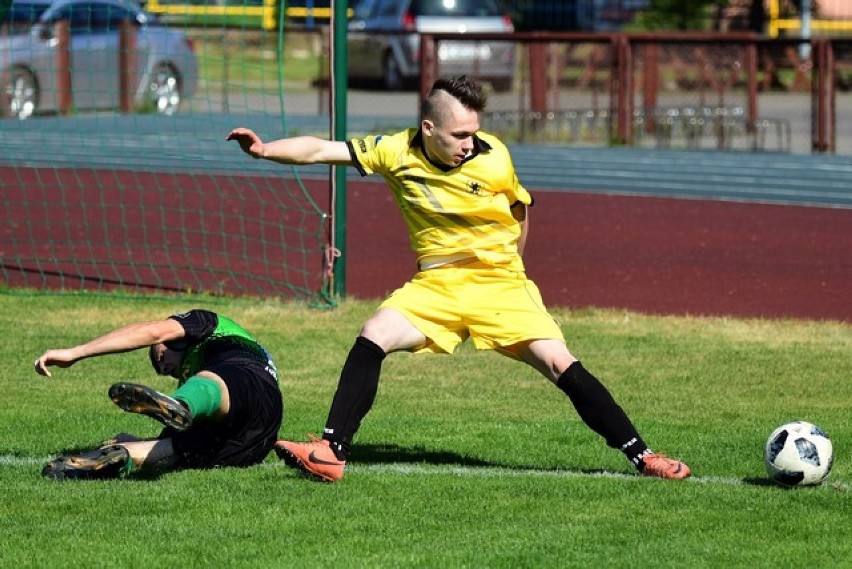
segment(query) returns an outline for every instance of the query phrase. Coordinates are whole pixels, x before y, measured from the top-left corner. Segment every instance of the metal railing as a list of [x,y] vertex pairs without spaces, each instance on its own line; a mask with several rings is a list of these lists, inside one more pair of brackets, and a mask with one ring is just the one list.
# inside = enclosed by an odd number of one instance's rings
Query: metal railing
[[[788,70],[790,47],[802,46],[803,40],[769,40],[750,33],[678,33],[630,34],[519,33],[513,34],[422,34],[421,39],[421,99],[440,72],[439,49],[441,41],[515,41],[518,58],[516,110],[502,108],[486,119],[513,131],[520,140],[547,140],[559,133],[566,141],[626,145],[647,144],[649,139],[659,146],[678,144],[688,147],[785,151],[837,152],[838,131],[850,121],[837,117],[848,109],[837,104],[838,93],[852,68],[852,41],[819,38],[809,41],[811,56]],[[790,84],[777,90],[772,83],[785,80]],[[775,94],[795,94],[781,103]],[[844,144],[849,147],[852,133],[844,132]],[[591,109],[575,104],[584,98]],[[787,116],[796,115],[795,128]]]

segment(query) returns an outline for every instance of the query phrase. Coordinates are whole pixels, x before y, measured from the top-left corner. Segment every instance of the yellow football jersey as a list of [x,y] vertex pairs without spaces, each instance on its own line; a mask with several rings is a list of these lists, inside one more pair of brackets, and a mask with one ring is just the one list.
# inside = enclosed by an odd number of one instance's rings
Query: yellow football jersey
[[363,176],[375,173],[386,179],[408,228],[411,245],[420,260],[426,257],[453,257],[472,256],[489,265],[523,271],[523,266],[517,246],[521,231],[520,223],[513,218],[510,208],[514,203],[533,204],[530,194],[520,185],[507,148],[494,136],[481,132],[474,135],[474,152],[457,167],[441,168],[428,161],[424,155],[420,130],[412,128],[390,135],[377,135],[348,141],[354,165]]

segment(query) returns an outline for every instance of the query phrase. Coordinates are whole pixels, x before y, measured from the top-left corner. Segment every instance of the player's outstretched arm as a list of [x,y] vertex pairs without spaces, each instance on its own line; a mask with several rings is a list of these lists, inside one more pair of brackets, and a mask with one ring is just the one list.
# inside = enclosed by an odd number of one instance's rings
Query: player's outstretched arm
[[134,323],[119,328],[83,344],[68,348],[54,349],[48,350],[35,360],[34,365],[35,371],[42,375],[50,377],[49,367],[54,366],[66,368],[83,359],[106,354],[124,352],[184,337],[185,332],[180,323],[172,319],[159,320]]
[[256,159],[262,158],[285,164],[328,164],[351,165],[351,159],[348,148],[345,142],[327,140],[311,136],[303,136],[280,139],[266,143],[251,129],[243,128],[236,128],[229,133],[225,140],[237,141],[242,151]]

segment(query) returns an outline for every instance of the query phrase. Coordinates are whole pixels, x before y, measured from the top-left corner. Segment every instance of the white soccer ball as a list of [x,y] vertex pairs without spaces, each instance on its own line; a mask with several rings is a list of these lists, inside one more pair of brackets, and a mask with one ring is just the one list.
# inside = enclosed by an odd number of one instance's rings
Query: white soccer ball
[[764,451],[765,466],[770,478],[775,482],[784,486],[804,486],[820,484],[830,473],[833,462],[833,445],[828,435],[819,427],[806,421],[794,421],[783,425],[774,430],[767,440]]

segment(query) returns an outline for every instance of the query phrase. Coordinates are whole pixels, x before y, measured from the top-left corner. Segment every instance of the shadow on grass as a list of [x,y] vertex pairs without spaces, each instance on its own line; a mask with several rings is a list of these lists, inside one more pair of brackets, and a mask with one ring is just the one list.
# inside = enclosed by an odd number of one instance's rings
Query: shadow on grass
[[773,487],[781,489],[789,489],[782,486],[765,477],[764,478],[746,477],[741,480],[744,485],[763,487]]
[[493,467],[509,467],[509,465],[501,464],[448,451],[442,451],[430,450],[423,447],[403,447],[393,444],[359,444],[353,448],[349,457],[351,461],[364,464],[386,464],[390,463],[403,464],[424,464]]
[[604,475],[623,474],[628,477],[633,474],[633,470],[626,470],[622,473],[604,469],[582,469],[559,466],[546,466],[539,464],[516,464],[483,459],[450,451],[427,449],[423,447],[403,447],[392,444],[359,444],[353,448],[349,458],[353,464],[424,464],[437,466],[446,465],[474,468],[492,468],[519,472],[532,471],[544,473],[552,473],[567,472],[590,475]]

